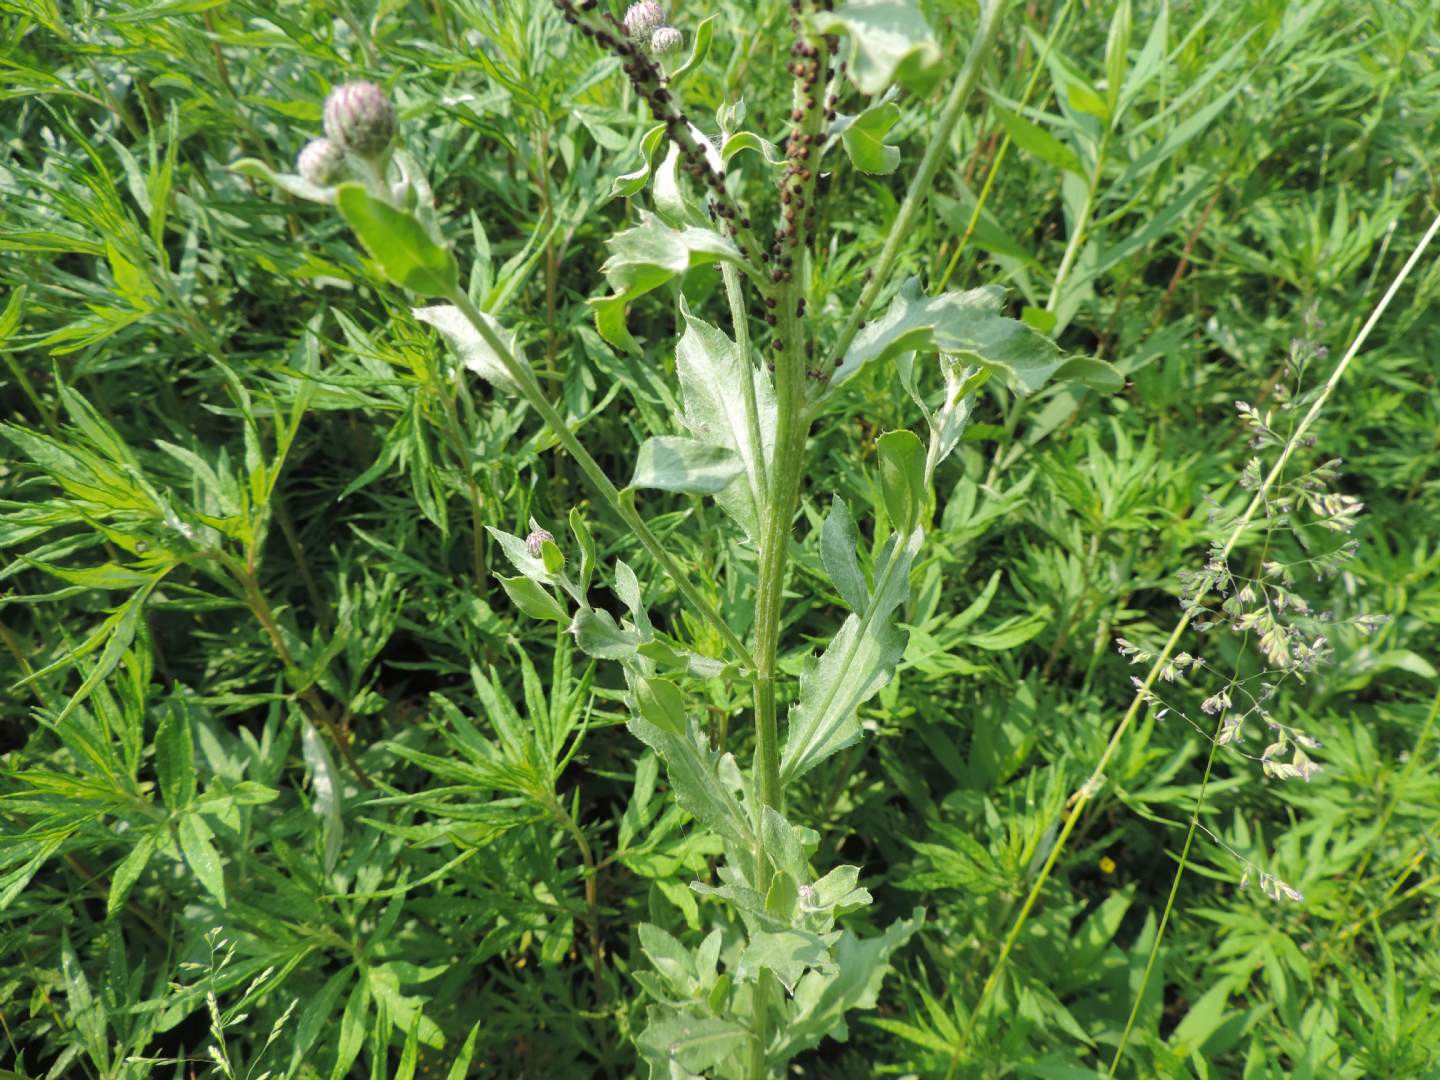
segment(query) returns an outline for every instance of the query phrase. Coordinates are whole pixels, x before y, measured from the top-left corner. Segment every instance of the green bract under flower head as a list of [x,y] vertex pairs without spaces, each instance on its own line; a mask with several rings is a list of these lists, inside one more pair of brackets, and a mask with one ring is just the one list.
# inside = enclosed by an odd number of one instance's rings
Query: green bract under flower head
[[370,159],[378,157],[388,149],[395,135],[396,119],[393,106],[383,91],[373,83],[361,81],[344,84],[332,91],[325,104],[324,125],[328,139],[344,150],[361,158]]

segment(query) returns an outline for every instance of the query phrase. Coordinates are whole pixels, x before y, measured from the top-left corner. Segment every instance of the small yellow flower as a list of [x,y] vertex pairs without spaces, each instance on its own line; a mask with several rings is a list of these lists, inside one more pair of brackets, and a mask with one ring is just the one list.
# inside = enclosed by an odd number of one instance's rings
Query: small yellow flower
[[1117,864],[1108,856],[1102,856],[1098,864],[1101,871],[1105,874],[1113,874],[1117,868]]

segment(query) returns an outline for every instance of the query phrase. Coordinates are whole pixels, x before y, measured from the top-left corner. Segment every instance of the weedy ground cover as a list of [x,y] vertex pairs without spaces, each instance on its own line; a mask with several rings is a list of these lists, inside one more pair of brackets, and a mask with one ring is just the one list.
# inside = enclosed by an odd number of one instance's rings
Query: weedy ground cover
[[360,5],[7,5],[5,9],[0,461],[0,631],[7,691],[0,703],[0,1059],[15,1076],[1420,1077],[1440,1070],[1436,898],[1440,462],[1435,233],[1440,40],[1429,4],[820,2],[611,7],[602,0]]

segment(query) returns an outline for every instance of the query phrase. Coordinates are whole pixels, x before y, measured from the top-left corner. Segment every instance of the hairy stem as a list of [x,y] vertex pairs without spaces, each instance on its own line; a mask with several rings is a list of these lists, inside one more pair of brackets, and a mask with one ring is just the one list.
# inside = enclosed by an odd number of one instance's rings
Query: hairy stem
[[[769,890],[771,875],[763,838],[763,813],[766,806],[783,813],[784,801],[780,775],[780,754],[775,683],[780,625],[791,525],[798,503],[808,426],[805,416],[803,347],[792,343],[777,365],[777,418],[775,456],[769,488],[770,500],[763,514],[754,639],[755,750],[753,771],[760,795],[755,824],[755,888],[763,895]],[[768,1075],[767,1052],[770,1039],[769,1012],[773,980],[763,971],[753,994],[753,1031],[749,1077],[762,1080]]]

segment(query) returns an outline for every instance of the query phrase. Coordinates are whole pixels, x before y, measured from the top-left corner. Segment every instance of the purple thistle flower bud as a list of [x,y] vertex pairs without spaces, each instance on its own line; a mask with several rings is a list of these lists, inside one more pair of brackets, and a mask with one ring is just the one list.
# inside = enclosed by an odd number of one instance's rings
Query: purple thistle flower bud
[[650,48],[653,53],[664,54],[672,52],[680,47],[683,41],[683,37],[680,31],[670,26],[660,26],[654,31],[650,41]]
[[362,81],[344,84],[332,91],[327,99],[324,112],[324,125],[327,137],[345,151],[365,159],[377,159],[388,149],[395,135],[396,125],[395,111],[384,91],[372,83]]
[[547,541],[554,541],[553,534],[542,528],[535,528],[527,535],[525,543],[528,553],[534,558],[542,557],[543,544]]
[[297,171],[302,178],[310,183],[324,187],[334,184],[341,175],[343,170],[345,157],[343,149],[330,140],[322,138],[312,140],[302,149],[297,159]]
[[628,8],[624,17],[624,25],[628,34],[637,41],[646,41],[655,30],[663,25],[665,21],[664,11],[656,0],[638,0]]

